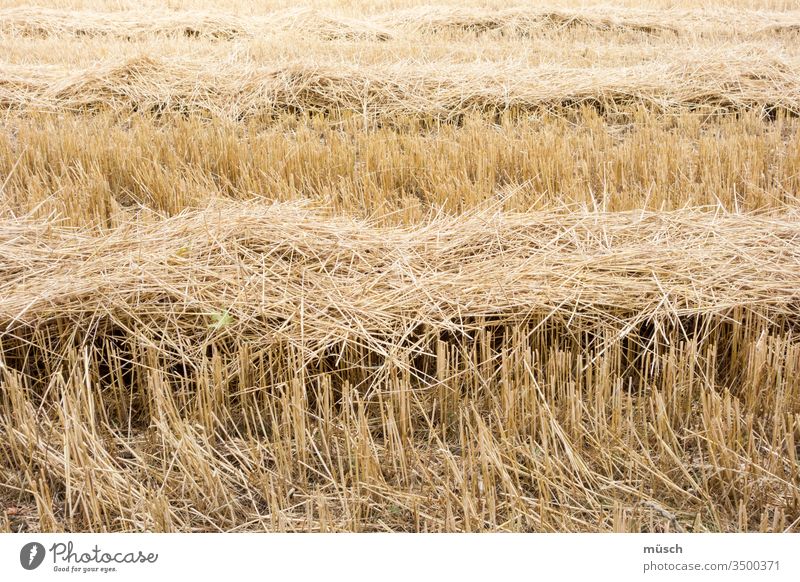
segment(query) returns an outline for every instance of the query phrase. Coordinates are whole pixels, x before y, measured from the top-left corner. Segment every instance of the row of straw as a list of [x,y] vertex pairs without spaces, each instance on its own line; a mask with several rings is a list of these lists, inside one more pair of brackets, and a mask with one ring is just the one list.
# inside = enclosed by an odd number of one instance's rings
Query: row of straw
[[687,321],[712,315],[723,317],[735,309],[756,313],[769,326],[796,325],[800,312],[800,225],[796,216],[763,217],[694,211],[605,213],[582,212],[509,214],[481,212],[455,218],[439,217],[413,227],[380,227],[299,206],[221,203],[204,210],[189,212],[152,224],[131,224],[101,236],[59,227],[55,223],[6,220],[0,229],[0,325],[7,339],[42,330],[70,321],[70,334],[93,334],[110,326],[118,330],[140,329],[189,359],[213,338],[228,337],[266,347],[278,341],[295,345],[313,359],[332,345],[349,344],[366,348],[388,359],[424,349],[412,338],[446,333],[466,337],[489,320],[499,325],[555,319],[592,334],[610,328],[621,338],[644,323],[678,329]]
[[653,10],[616,7],[594,7],[574,9],[530,6],[497,9],[444,6],[423,6],[414,8],[358,16],[300,8],[277,11],[262,15],[243,16],[226,12],[154,10],[102,12],[23,7],[0,10],[0,32],[11,35],[42,37],[63,35],[78,36],[106,36],[130,39],[156,35],[169,35],[218,39],[253,37],[290,30],[297,30],[324,39],[370,40],[383,41],[413,33],[465,32],[478,33],[495,31],[506,34],[529,35],[543,31],[579,28],[601,32],[652,34],[740,36],[765,36],[797,32],[800,28],[800,13],[711,9],[677,10]]
[[27,111],[72,111],[115,110],[157,113],[199,113],[236,119],[289,112],[332,115],[344,112],[386,119],[399,115],[421,115],[452,119],[470,112],[522,111],[590,106],[606,111],[641,105],[665,111],[686,108],[716,112],[720,110],[769,110],[800,111],[800,78],[796,73],[800,62],[793,58],[762,54],[750,55],[714,51],[666,58],[629,67],[569,67],[554,65],[527,67],[524,63],[482,61],[471,63],[436,62],[424,63],[399,61],[389,64],[366,64],[301,61],[267,64],[244,60],[226,64],[210,60],[162,59],[146,56],[77,69],[50,65],[28,66],[0,64],[0,108]]

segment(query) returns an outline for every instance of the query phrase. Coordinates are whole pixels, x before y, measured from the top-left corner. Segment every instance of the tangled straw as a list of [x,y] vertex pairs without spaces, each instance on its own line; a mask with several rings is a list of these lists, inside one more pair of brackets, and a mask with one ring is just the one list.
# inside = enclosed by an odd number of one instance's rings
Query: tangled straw
[[236,119],[287,112],[331,114],[345,112],[387,119],[399,115],[421,115],[450,119],[474,111],[532,110],[546,108],[575,108],[586,105],[612,110],[642,104],[665,110],[681,107],[713,110],[777,109],[800,112],[800,80],[795,72],[799,63],[777,57],[724,54],[693,55],[683,60],[670,59],[635,66],[575,68],[554,65],[525,68],[515,63],[399,63],[375,65],[347,65],[298,62],[267,67],[244,62],[222,68],[218,63],[143,57],[77,71],[50,66],[26,67],[6,65],[0,69],[0,107],[7,109],[48,111],[113,109],[127,111],[205,113]]
[[471,334],[481,320],[504,324],[555,319],[585,330],[612,328],[621,335],[642,322],[666,322],[674,328],[691,316],[724,315],[736,308],[756,313],[765,320],[796,321],[800,314],[800,224],[795,217],[774,218],[689,211],[665,213],[534,213],[519,215],[476,213],[456,219],[440,218],[421,226],[379,228],[343,217],[334,219],[297,205],[226,204],[147,225],[129,226],[99,237],[45,224],[6,222],[0,230],[0,325],[13,336],[25,328],[52,329],[56,322],[69,321],[73,333],[92,334],[101,320],[123,330],[140,329],[190,357],[213,336],[233,334],[237,341],[267,347],[280,340],[300,347],[312,358],[341,342],[361,346],[384,356],[423,349],[408,339],[422,328],[428,336],[442,333]]

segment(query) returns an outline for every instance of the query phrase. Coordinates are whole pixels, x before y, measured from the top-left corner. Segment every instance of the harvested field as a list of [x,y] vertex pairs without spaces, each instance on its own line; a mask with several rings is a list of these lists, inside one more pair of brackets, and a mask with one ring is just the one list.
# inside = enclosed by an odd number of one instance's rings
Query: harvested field
[[320,2],[305,8],[220,0],[150,12],[131,3],[21,3],[0,13],[0,531],[654,531],[800,531],[800,54],[796,42],[800,12],[780,2],[741,0],[730,7],[684,4],[531,6]]
[[0,171],[8,176],[4,188],[7,211],[11,216],[59,217],[62,223],[102,229],[148,214],[167,217],[188,208],[199,208],[216,199],[283,201],[303,200],[336,213],[392,224],[408,224],[442,212],[454,214],[479,208],[511,211],[583,209],[609,211],[638,209],[669,210],[701,206],[728,211],[790,211],[797,207],[800,184],[800,125],[795,117],[762,118],[755,113],[706,122],[697,114],[660,117],[646,111],[628,110],[625,123],[608,121],[589,108],[568,117],[554,116],[525,119],[507,115],[497,123],[480,116],[467,117],[462,125],[442,124],[430,126],[415,118],[394,118],[392,127],[364,129],[364,120],[355,115],[341,121],[301,119],[285,115],[268,125],[255,121],[237,123],[175,118],[156,120],[138,117],[122,122],[113,114],[61,117],[46,115],[9,119],[0,141]]

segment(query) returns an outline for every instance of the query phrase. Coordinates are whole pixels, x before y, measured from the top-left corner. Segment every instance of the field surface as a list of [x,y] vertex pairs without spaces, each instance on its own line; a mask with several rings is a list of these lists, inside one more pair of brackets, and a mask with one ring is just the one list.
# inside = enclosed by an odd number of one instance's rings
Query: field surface
[[330,0],[299,7],[292,2],[235,0],[148,2],[69,0],[11,1],[0,4],[0,531],[199,531],[658,532],[800,531],[800,4],[787,0],[570,2],[543,3]]

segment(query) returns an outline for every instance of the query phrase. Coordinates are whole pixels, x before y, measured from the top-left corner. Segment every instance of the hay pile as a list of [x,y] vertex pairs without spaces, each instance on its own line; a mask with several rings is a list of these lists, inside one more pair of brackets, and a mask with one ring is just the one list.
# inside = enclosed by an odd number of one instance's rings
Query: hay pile
[[800,78],[795,74],[800,62],[789,58],[721,52],[668,58],[631,67],[568,67],[555,65],[526,68],[520,63],[477,62],[472,64],[399,62],[370,65],[300,62],[263,65],[247,61],[227,63],[142,57],[80,70],[51,66],[3,65],[0,69],[0,108],[27,111],[65,111],[110,110],[152,112],[204,113],[240,120],[251,116],[284,113],[334,114],[346,112],[380,118],[402,115],[418,115],[452,119],[470,112],[524,111],[592,106],[605,111],[640,105],[667,111],[678,108],[706,110],[783,110],[800,113]]
[[690,18],[691,14],[684,14],[682,19],[678,14],[670,14],[667,19],[664,12],[652,12],[613,8],[609,10],[585,9],[579,10],[535,8],[513,8],[497,10],[443,6],[423,6],[376,16],[376,21],[389,27],[417,32],[432,33],[447,31],[466,31],[476,33],[498,31],[508,34],[529,35],[551,29],[560,30],[575,28],[605,32],[636,32],[648,34],[671,33],[686,33],[697,28],[698,22]]
[[215,40],[229,40],[237,38],[256,38],[264,35],[295,31],[325,40],[388,40],[392,33],[369,21],[355,19],[304,8],[278,11],[265,16],[246,17],[223,12],[154,10],[150,11],[81,12],[52,9],[25,7],[0,10],[0,30],[3,34],[26,37],[72,36],[85,37],[105,37],[127,40],[143,39],[154,36],[168,36]]
[[717,8],[653,10],[613,6],[590,6],[579,8],[536,6],[518,6],[502,9],[444,6],[418,6],[417,7],[376,15],[372,21],[392,29],[429,33],[448,31],[466,31],[477,33],[493,31],[526,36],[549,30],[562,31],[574,28],[592,31],[613,33],[672,34],[680,36],[713,35],[721,37],[756,36],[768,33],[786,32],[800,20],[800,12],[792,11],[772,12],[722,9]]

